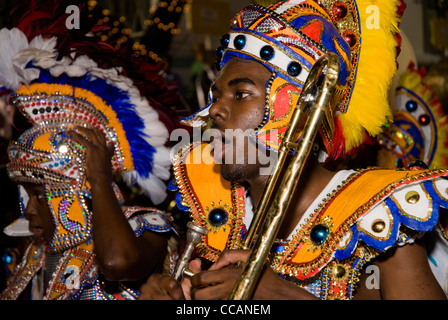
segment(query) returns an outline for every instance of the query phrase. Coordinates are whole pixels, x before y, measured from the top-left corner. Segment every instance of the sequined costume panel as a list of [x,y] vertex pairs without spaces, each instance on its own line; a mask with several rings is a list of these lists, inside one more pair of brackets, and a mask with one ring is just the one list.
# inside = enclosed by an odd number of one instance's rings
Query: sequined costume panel
[[[438,222],[439,207],[448,208],[448,181],[444,177],[448,172],[444,170],[410,170],[369,168],[365,170],[350,171],[346,174],[336,174],[331,182],[316,199],[300,220],[295,230],[288,239],[278,240],[271,253],[271,267],[284,278],[294,282],[322,299],[352,299],[363,266],[378,255],[392,247],[413,242],[416,237],[433,228]],[[175,180],[171,185],[178,190],[178,203],[189,211],[194,222],[210,230],[198,247],[198,254],[214,262],[222,250],[230,248],[238,248],[244,238],[249,222],[245,217],[249,210],[246,206],[245,191],[242,186],[221,180],[217,164],[203,165],[192,164],[184,161],[188,155],[188,151],[176,159],[174,164]],[[210,188],[210,184],[217,188]]]
[[[135,300],[138,296],[138,292],[119,282],[112,282],[102,279],[93,250],[93,242],[90,237],[88,240],[70,249],[63,252],[47,286],[46,292],[41,294],[43,299],[56,300]],[[26,287],[30,284],[32,279],[45,264],[46,258],[50,253],[43,245],[38,246],[32,243],[27,250],[24,258],[15,271],[15,275],[10,281],[1,296],[2,300],[16,300]],[[123,207],[123,211],[138,238],[146,230],[153,232],[166,233],[173,230],[172,217],[166,213],[155,208],[133,207]]]

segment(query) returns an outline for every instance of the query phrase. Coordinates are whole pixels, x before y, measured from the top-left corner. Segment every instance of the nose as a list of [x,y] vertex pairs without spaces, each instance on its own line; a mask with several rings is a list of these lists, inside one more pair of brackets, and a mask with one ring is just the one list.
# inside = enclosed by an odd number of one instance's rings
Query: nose
[[228,120],[229,120],[231,114],[230,109],[228,105],[223,98],[221,98],[216,101],[212,103],[209,109],[209,114],[211,118],[215,123],[219,124]]
[[37,217],[38,215],[37,209],[35,204],[33,203],[35,202],[34,197],[30,197],[24,211],[25,217],[27,220],[31,220],[33,216],[34,217]]

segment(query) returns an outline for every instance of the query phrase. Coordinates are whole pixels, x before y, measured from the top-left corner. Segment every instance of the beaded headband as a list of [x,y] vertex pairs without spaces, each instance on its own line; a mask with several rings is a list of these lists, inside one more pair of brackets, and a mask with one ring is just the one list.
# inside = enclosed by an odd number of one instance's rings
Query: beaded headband
[[[378,135],[381,131],[381,126],[389,120],[390,112],[386,92],[396,68],[396,53],[399,16],[398,10],[402,4],[400,1],[375,1],[375,7],[381,17],[377,30],[367,25],[367,7],[374,3],[353,0],[335,1],[290,0],[277,3],[268,7],[253,5],[242,10],[232,21],[229,34],[223,37],[217,52],[220,67],[224,66],[232,57],[251,59],[263,64],[271,71],[272,75],[266,86],[265,116],[262,122],[253,132],[256,140],[270,149],[276,150],[283,136],[290,117],[302,90],[304,82],[315,61],[326,52],[333,52],[339,56],[341,68],[338,84],[331,102],[335,113],[328,118],[329,128],[320,132],[328,155],[335,158],[348,152],[362,143],[367,135]],[[205,125],[204,119],[208,116],[208,106],[183,121],[187,124],[194,126]],[[277,135],[270,134],[275,131]]]

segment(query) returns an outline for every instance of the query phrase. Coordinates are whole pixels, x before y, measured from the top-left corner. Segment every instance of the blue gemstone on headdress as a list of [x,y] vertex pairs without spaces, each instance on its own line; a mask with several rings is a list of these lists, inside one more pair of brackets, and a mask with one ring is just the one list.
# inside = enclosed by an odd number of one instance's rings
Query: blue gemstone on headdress
[[293,62],[290,62],[287,68],[287,72],[290,76],[295,77],[299,75],[302,69],[302,67],[300,63],[295,61],[291,61]]
[[227,34],[221,37],[220,42],[222,47],[227,48],[230,42],[230,36],[231,35]]
[[416,111],[418,106],[417,102],[413,100],[409,100],[406,104],[406,109],[408,112],[412,112]]
[[245,47],[246,43],[246,37],[243,35],[239,35],[235,37],[234,41],[234,45],[237,50],[241,50]]
[[214,208],[214,209],[210,211],[208,218],[210,224],[214,227],[218,228],[227,223],[229,216],[227,211],[220,208]]
[[325,241],[329,234],[329,230],[327,226],[323,224],[318,224],[312,228],[310,235],[311,240],[317,245],[320,245]]
[[221,46],[217,48],[215,52],[215,55],[218,60],[222,60],[220,59],[222,58],[225,48]]
[[260,57],[264,60],[268,61],[272,59],[275,53],[274,48],[270,46],[266,45],[267,46],[262,47],[260,51]]

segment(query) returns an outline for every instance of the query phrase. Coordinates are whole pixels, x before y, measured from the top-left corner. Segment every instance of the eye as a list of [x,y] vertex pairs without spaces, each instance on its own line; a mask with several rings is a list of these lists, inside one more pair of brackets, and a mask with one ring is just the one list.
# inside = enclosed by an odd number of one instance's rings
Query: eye
[[40,202],[44,201],[46,198],[44,194],[40,192],[37,192],[35,195],[36,199]]
[[212,104],[217,102],[219,99],[220,98],[216,95],[212,95],[210,98],[210,101]]
[[249,96],[250,94],[250,92],[246,91],[237,91],[235,95],[236,99],[243,99]]
[[34,189],[34,188],[27,190],[27,192],[30,198],[33,198],[40,202],[42,202],[46,200],[46,196],[44,192],[39,188]]

